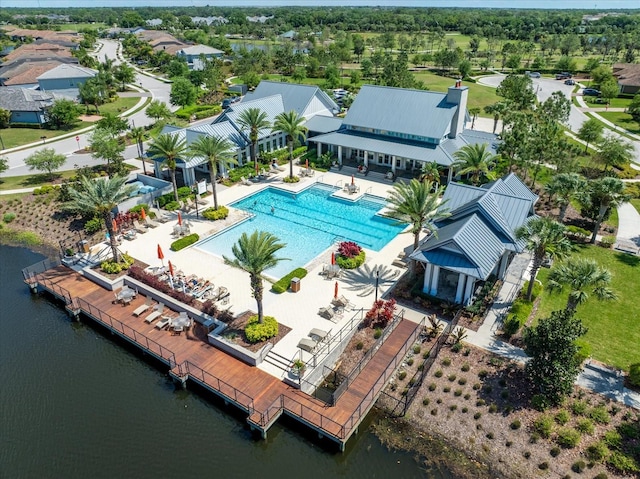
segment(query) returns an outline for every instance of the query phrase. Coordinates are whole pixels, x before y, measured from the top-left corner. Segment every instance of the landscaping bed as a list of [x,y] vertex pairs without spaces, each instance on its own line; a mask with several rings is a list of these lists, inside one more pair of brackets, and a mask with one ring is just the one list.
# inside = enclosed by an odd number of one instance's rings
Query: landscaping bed
[[291,328],[279,323],[278,334],[274,337],[262,342],[254,343],[248,341],[244,331],[250,317],[257,314],[251,311],[247,311],[237,316],[227,323],[227,327],[224,331],[222,335],[226,340],[234,342],[237,345],[254,353],[258,351],[267,343],[277,344],[283,337],[291,331]]

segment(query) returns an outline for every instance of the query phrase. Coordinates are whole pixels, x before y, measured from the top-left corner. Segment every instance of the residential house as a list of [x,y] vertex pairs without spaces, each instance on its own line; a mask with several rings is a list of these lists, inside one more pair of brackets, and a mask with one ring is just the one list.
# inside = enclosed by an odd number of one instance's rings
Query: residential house
[[0,86],[10,86],[17,87],[34,88],[38,87],[37,77],[64,63],[58,60],[33,61],[29,59],[22,59],[0,66]]
[[228,23],[228,20],[224,17],[220,16],[216,16],[202,17],[197,16],[195,17],[191,17],[192,23],[195,25],[201,24],[212,25],[220,25]]
[[62,64],[37,77],[37,79],[40,89],[44,91],[58,90],[77,89],[89,79],[95,77],[98,72],[96,70],[72,64]]
[[534,206],[538,198],[514,173],[480,187],[452,182],[447,186],[440,209],[451,215],[436,223],[437,231],[423,240],[410,258],[424,264],[425,270],[423,292],[438,298],[467,305],[471,302],[477,288],[491,277],[503,279],[507,268],[513,257],[524,250],[525,243],[516,239],[516,230],[534,217]]
[[469,117],[467,107],[468,88],[457,82],[447,93],[369,85],[362,87],[337,130],[321,135],[311,137],[309,141],[316,144],[318,157],[328,150],[336,155],[339,164],[348,163],[363,165],[368,168],[374,166],[383,171],[390,171],[395,175],[406,171],[410,175],[420,170],[423,164],[435,162],[448,172],[448,181],[452,179],[453,171],[454,153],[464,146],[470,144],[488,144],[490,151],[496,153],[496,135],[465,129]]
[[21,88],[5,87],[0,89],[0,108],[10,112],[10,124],[21,123],[36,124],[43,125],[46,121],[46,109],[52,105],[54,101],[54,95],[47,92],[43,92],[27,88]]
[[200,70],[204,69],[203,59],[205,60],[212,60],[216,58],[223,58],[224,52],[215,48],[199,44],[190,46],[184,47],[176,52],[177,57],[185,59],[190,70]]
[[635,94],[640,93],[640,64],[619,63],[613,65],[613,74],[617,81],[620,88],[620,93],[625,94]]
[[47,43],[35,43],[25,44],[15,49],[5,57],[5,62],[11,62],[20,59],[40,60],[66,58],[72,58],[72,54],[70,48],[60,44],[45,42]]

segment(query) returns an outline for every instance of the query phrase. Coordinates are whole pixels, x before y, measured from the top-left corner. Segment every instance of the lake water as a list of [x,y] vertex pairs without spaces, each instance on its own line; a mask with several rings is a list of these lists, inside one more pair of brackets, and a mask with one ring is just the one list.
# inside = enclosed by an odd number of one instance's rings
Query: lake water
[[267,440],[256,439],[248,430],[244,415],[199,391],[176,389],[164,371],[85,319],[83,323],[72,322],[62,307],[47,296],[33,296],[22,280],[21,269],[43,259],[27,249],[0,246],[0,319],[2,328],[0,342],[0,478],[99,478],[218,477],[225,478],[258,477],[266,479],[299,476],[307,478],[410,478],[451,479],[450,475],[424,471],[409,454],[389,451],[362,425],[360,434],[351,440],[344,454],[323,448],[308,431],[294,424],[277,424],[271,429]]

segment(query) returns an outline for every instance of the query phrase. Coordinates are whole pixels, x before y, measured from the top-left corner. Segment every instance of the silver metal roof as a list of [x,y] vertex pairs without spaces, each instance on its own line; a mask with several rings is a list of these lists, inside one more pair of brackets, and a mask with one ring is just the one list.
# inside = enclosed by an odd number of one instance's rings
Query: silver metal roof
[[316,86],[312,85],[306,85],[283,82],[261,81],[253,93],[248,93],[242,103],[245,103],[275,95],[281,95],[284,106],[284,111],[295,111],[300,115],[304,115],[308,107],[315,98],[321,101],[325,108],[328,112],[339,111],[339,107],[326,93]]
[[452,120],[458,106],[446,101],[447,93],[378,86],[364,85],[356,97],[345,118],[343,124],[383,131],[398,132],[431,138],[440,139],[449,133]]
[[37,77],[37,80],[48,79],[83,78],[87,78],[94,77],[98,72],[96,70],[72,64],[62,64]]
[[[234,104],[215,120],[214,124],[220,123],[224,121],[229,121],[233,123],[239,131],[241,129],[237,120],[242,112],[251,108],[257,108],[266,113],[268,120],[272,125],[277,115],[286,111],[284,107],[282,96],[278,94],[263,98],[251,101],[238,103]],[[271,135],[271,127],[259,130],[259,139],[267,137]],[[249,132],[242,132],[247,136]]]
[[341,118],[330,116],[316,115],[307,121],[305,125],[311,132],[326,133],[337,131],[341,127],[343,119]]

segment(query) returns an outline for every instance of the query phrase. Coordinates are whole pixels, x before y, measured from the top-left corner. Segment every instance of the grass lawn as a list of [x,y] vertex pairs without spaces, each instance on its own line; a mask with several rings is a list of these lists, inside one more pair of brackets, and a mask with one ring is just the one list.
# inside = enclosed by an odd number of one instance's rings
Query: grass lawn
[[[482,110],[485,106],[493,104],[500,100],[496,93],[496,89],[475,83],[463,82],[463,86],[469,87],[469,93],[468,108],[472,108],[476,107],[481,109],[480,116],[490,117]],[[437,75],[431,72],[426,71],[422,72],[414,73],[415,80],[423,81],[430,90],[441,92],[447,92],[447,89],[455,84],[455,80],[453,78]]]
[[0,130],[0,136],[6,149],[41,141],[41,136],[46,136],[47,139],[70,133],[75,130],[84,128],[93,125],[89,122],[78,122],[75,128],[68,130],[52,130],[32,128],[9,128]]
[[139,97],[120,97],[114,102],[105,104],[100,106],[99,109],[101,114],[109,113],[118,114],[122,113],[136,105],[140,99]]
[[632,100],[631,98],[614,98],[610,100],[610,104],[609,106],[613,108],[627,108],[630,104]]
[[633,119],[630,114],[623,112],[598,112],[599,115],[608,120],[630,132],[636,134],[640,134],[640,124]]
[[[5,191],[9,190],[33,187],[40,187],[51,183],[49,176],[44,173],[40,173],[34,170],[34,174],[22,176],[18,176],[0,177],[0,191]],[[54,174],[57,179],[68,178],[76,174],[76,170],[68,170],[55,173]],[[5,198],[4,194],[1,198]]]
[[639,214],[640,212],[640,199],[636,198],[630,200],[630,203],[635,207]]
[[[584,339],[591,345],[593,358],[618,368],[628,371],[631,363],[640,362],[640,327],[638,321],[640,307],[637,302],[640,295],[640,258],[627,254],[590,245],[581,247],[573,254],[594,259],[602,266],[610,270],[612,274],[611,286],[618,296],[618,301],[597,301],[589,291],[590,300],[577,307],[577,315],[589,330]],[[551,311],[564,309],[569,291],[565,287],[565,292],[558,294],[552,294],[546,291],[542,295],[536,315],[536,319],[549,316]],[[545,285],[550,270],[543,268],[538,275],[539,280]]]

